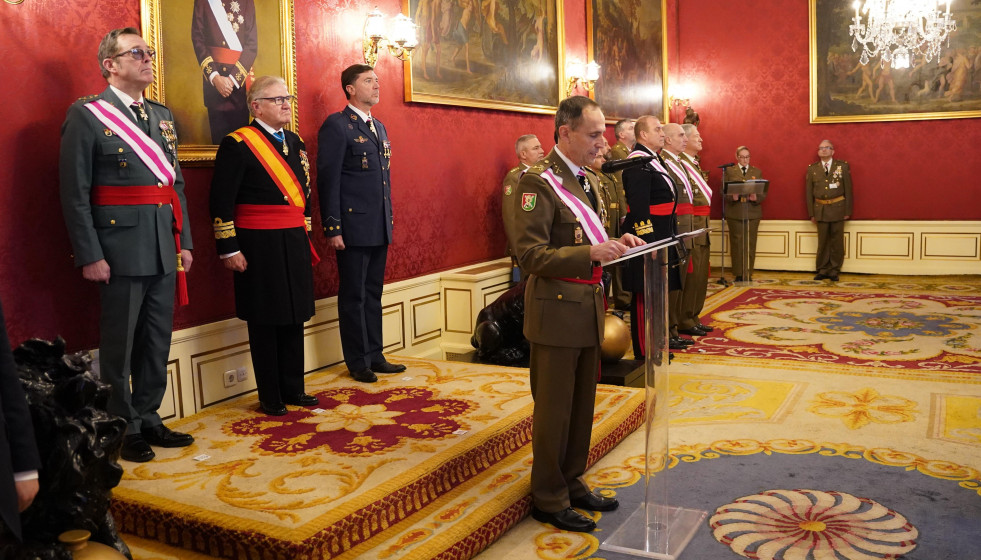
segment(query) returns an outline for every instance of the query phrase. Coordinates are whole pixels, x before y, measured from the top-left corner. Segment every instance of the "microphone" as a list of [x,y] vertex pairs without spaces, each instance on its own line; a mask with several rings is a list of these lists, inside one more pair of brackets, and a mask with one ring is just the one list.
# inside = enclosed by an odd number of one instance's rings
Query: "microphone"
[[719,165],[718,168],[722,169],[734,166],[737,165],[734,163],[725,163],[727,164]]
[[602,164],[601,171],[605,173],[613,173],[637,166],[643,165],[654,159],[654,156],[637,156],[620,160],[609,161]]

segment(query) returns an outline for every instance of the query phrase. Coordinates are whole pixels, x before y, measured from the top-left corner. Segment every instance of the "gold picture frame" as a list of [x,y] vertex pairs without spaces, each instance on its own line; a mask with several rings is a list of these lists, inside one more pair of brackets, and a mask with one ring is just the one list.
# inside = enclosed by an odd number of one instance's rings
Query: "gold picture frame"
[[[859,63],[860,52],[853,52],[849,29],[855,10],[851,0],[809,0],[810,123],[870,122],[973,118],[981,117],[981,90],[976,85],[967,66],[981,51],[981,30],[962,25],[949,36],[949,47],[945,45],[939,56],[928,62],[921,57],[907,69],[882,68],[877,57],[864,66]],[[981,19],[981,5],[959,2],[951,7],[952,14],[958,22]],[[967,54],[973,49],[976,54],[969,59]]]
[[555,0],[516,0],[506,3],[499,1],[464,0],[447,3],[440,14],[432,14],[432,0],[403,0],[402,9],[417,25],[419,44],[404,63],[405,101],[546,114],[553,114],[564,95],[564,25],[563,2]]
[[[205,166],[213,164],[218,145],[212,142],[208,120],[208,111],[204,104],[203,75],[191,42],[191,24],[195,0],[141,0],[142,32],[146,43],[157,52],[154,81],[147,90],[147,96],[167,105],[174,115],[179,139],[178,150],[179,161],[186,166]],[[296,48],[293,0],[279,0],[275,2],[254,0],[258,50],[252,69],[254,76],[277,75],[284,78],[290,92],[296,95]],[[294,101],[290,130],[297,131],[299,122],[298,108]],[[277,26],[262,25],[270,21],[277,21]]]
[[[666,0],[658,2],[624,2],[616,0],[586,0],[587,49],[590,60],[600,64],[600,76],[591,95],[600,105],[610,124],[625,118],[635,119],[646,114],[657,116],[666,123],[668,118],[668,86]],[[660,53],[659,61],[646,53]],[[643,57],[633,56],[634,53],[645,53]],[[660,34],[650,33],[652,29],[658,30]],[[644,99],[653,95],[653,101]]]

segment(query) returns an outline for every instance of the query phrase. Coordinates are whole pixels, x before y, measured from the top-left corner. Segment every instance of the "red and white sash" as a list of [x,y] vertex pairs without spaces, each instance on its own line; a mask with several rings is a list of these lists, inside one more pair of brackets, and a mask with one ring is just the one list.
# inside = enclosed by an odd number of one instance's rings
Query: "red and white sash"
[[573,213],[584,227],[586,234],[593,246],[609,240],[607,234],[599,217],[593,209],[571,193],[562,186],[563,182],[562,178],[555,175],[549,167],[539,175],[546,181],[560,199]]
[[226,47],[230,50],[241,52],[243,49],[241,42],[228,20],[228,16],[222,3],[221,0],[209,0],[209,5],[224,39]]
[[693,201],[694,198],[691,186],[686,174],[682,168],[668,158],[665,158],[665,164],[675,172],[675,176],[681,181],[684,186],[689,198],[689,201]]
[[126,144],[130,146],[141,160],[164,185],[173,185],[176,179],[176,171],[159,145],[133,123],[131,119],[110,103],[102,99],[98,99],[84,105],[98,120],[120,137]]
[[688,162],[682,158],[678,160],[689,170],[689,175],[693,178],[700,188],[706,195],[709,201],[711,201],[712,191],[707,184],[700,172],[699,172]]

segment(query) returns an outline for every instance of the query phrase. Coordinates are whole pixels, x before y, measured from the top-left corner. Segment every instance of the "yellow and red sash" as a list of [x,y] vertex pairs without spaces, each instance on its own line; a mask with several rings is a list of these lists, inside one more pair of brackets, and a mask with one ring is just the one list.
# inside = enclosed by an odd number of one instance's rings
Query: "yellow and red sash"
[[[237,204],[235,220],[237,226],[246,229],[284,229],[300,227],[309,232],[304,213],[306,201],[304,193],[294,173],[279,152],[263,134],[253,127],[243,127],[229,134],[237,140],[244,143],[257,158],[288,202],[287,206]],[[311,258],[314,265],[320,260],[310,239]]]

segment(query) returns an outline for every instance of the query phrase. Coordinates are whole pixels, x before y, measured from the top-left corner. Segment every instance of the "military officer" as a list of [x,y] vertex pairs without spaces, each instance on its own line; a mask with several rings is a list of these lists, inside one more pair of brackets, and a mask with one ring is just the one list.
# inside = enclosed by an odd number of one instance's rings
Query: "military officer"
[[120,457],[142,463],[155,457],[150,445],[175,447],[191,445],[193,437],[166,428],[157,412],[167,387],[166,367],[172,336],[175,283],[181,303],[187,303],[185,273],[190,270],[192,242],[184,193],[184,183],[177,157],[177,142],[172,113],[163,105],[143,97],[142,92],[153,80],[154,54],[134,27],[110,31],[99,45],[99,59],[109,87],[100,94],[80,99],[69,108],[62,130],[60,158],[60,191],[63,212],[77,265],[85,279],[99,284],[101,305],[99,364],[101,377],[113,388],[106,409],[128,421]]
[[[692,250],[689,257],[692,269],[682,295],[682,316],[679,320],[679,332],[695,336],[701,336],[715,329],[700,322],[700,315],[703,308],[707,290],[710,253],[710,240],[707,233],[694,238]],[[685,150],[679,154],[678,161],[690,180],[693,194],[693,211],[692,215],[693,229],[705,229],[709,227],[712,191],[704,178],[698,163],[698,154],[702,149],[702,138],[696,126],[689,123],[681,126],[687,139]]]
[[253,0],[194,0],[191,37],[198,64],[203,74],[203,99],[208,112],[212,143],[217,145],[229,133],[249,123],[249,108],[246,101],[246,92],[252,80],[252,67],[257,55],[258,41],[255,10]]
[[385,126],[371,115],[371,108],[380,101],[379,79],[370,65],[354,64],[341,73],[341,84],[349,103],[344,110],[328,116],[318,133],[318,188],[323,227],[329,244],[335,249],[339,278],[338,307],[340,334],[345,363],[354,379],[361,382],[377,381],[376,373],[390,374],[405,371],[405,365],[389,363],[383,355],[381,299],[388,248],[392,241],[393,223],[390,176],[391,146]]
[[[545,153],[536,135],[532,134],[526,134],[518,138],[515,144],[515,151],[519,161],[519,165],[511,169],[506,175],[503,181],[502,216],[504,224],[505,234],[510,230],[509,225],[513,218],[513,212],[514,206],[511,202],[520,177],[528,168],[543,159]],[[519,271],[510,239],[508,242],[507,253],[512,256],[513,271]]]
[[254,118],[250,126],[240,128],[222,140],[217,152],[210,196],[211,212],[218,251],[226,268],[233,271],[237,317],[247,322],[251,355],[261,409],[267,414],[279,416],[288,413],[285,405],[316,406],[318,399],[304,392],[304,358],[303,325],[314,313],[312,249],[308,235],[310,228],[310,170],[305,145],[298,135],[284,128],[291,120],[293,98],[281,77],[263,76],[257,79],[248,93],[248,103]]
[[[668,122],[663,128],[665,137],[664,146],[660,153],[669,175],[673,178],[677,188],[676,232],[680,234],[695,231],[693,209],[695,195],[692,180],[679,159],[687,144],[687,138],[680,124]],[[683,349],[693,344],[693,340],[679,336],[679,326],[684,318],[691,314],[684,306],[684,291],[697,289],[697,281],[694,286],[689,287],[688,276],[693,270],[693,264],[689,258],[688,264],[679,267],[682,289],[680,293],[669,294],[670,349],[675,350]],[[699,239],[686,238],[682,243],[689,254],[696,244],[707,244],[707,240]]]
[[[604,204],[605,215],[604,220],[604,228],[610,238],[618,238],[621,234],[621,227],[626,211],[626,199],[619,172],[611,173],[602,172],[602,166],[610,157],[611,148],[604,136],[604,147],[591,164],[591,168],[598,178]],[[628,310],[630,306],[631,294],[622,288],[622,278],[625,267],[621,264],[606,267],[609,277],[610,286],[607,287],[608,305],[617,309]]]
[[597,103],[581,95],[562,100],[554,117],[557,145],[543,161],[530,168],[521,178],[513,203],[517,206],[510,233],[521,268],[530,274],[525,294],[524,333],[531,346],[530,366],[531,388],[535,403],[532,441],[534,457],[531,478],[534,518],[564,530],[586,532],[595,530],[595,522],[574,510],[609,511],[618,508],[617,500],[592,493],[582,478],[588,455],[604,319],[600,264],[620,257],[630,247],[644,242],[630,233],[611,241],[607,236],[598,213],[603,206],[596,175],[583,167],[592,162],[603,145],[605,118]]
[[[736,281],[750,281],[754,270],[758,230],[762,214],[761,204],[766,199],[767,191],[745,195],[733,194],[726,202],[726,220],[731,248],[732,270]],[[750,149],[745,146],[739,146],[736,151],[737,165],[725,168],[725,183],[744,182],[763,178],[761,169],[750,164]],[[743,262],[748,243],[749,258],[748,262]]]
[[842,160],[833,159],[834,148],[830,140],[821,140],[818,149],[819,160],[808,167],[806,177],[806,200],[809,218],[818,226],[818,247],[816,261],[816,280],[828,279],[834,282],[839,281],[839,274],[844,261],[844,222],[851,217],[853,209],[852,186],[849,164]]
[[635,133],[635,121],[632,119],[620,119],[614,126],[614,131],[616,142],[611,149],[609,160],[618,160],[625,159],[632,150],[636,142]]

